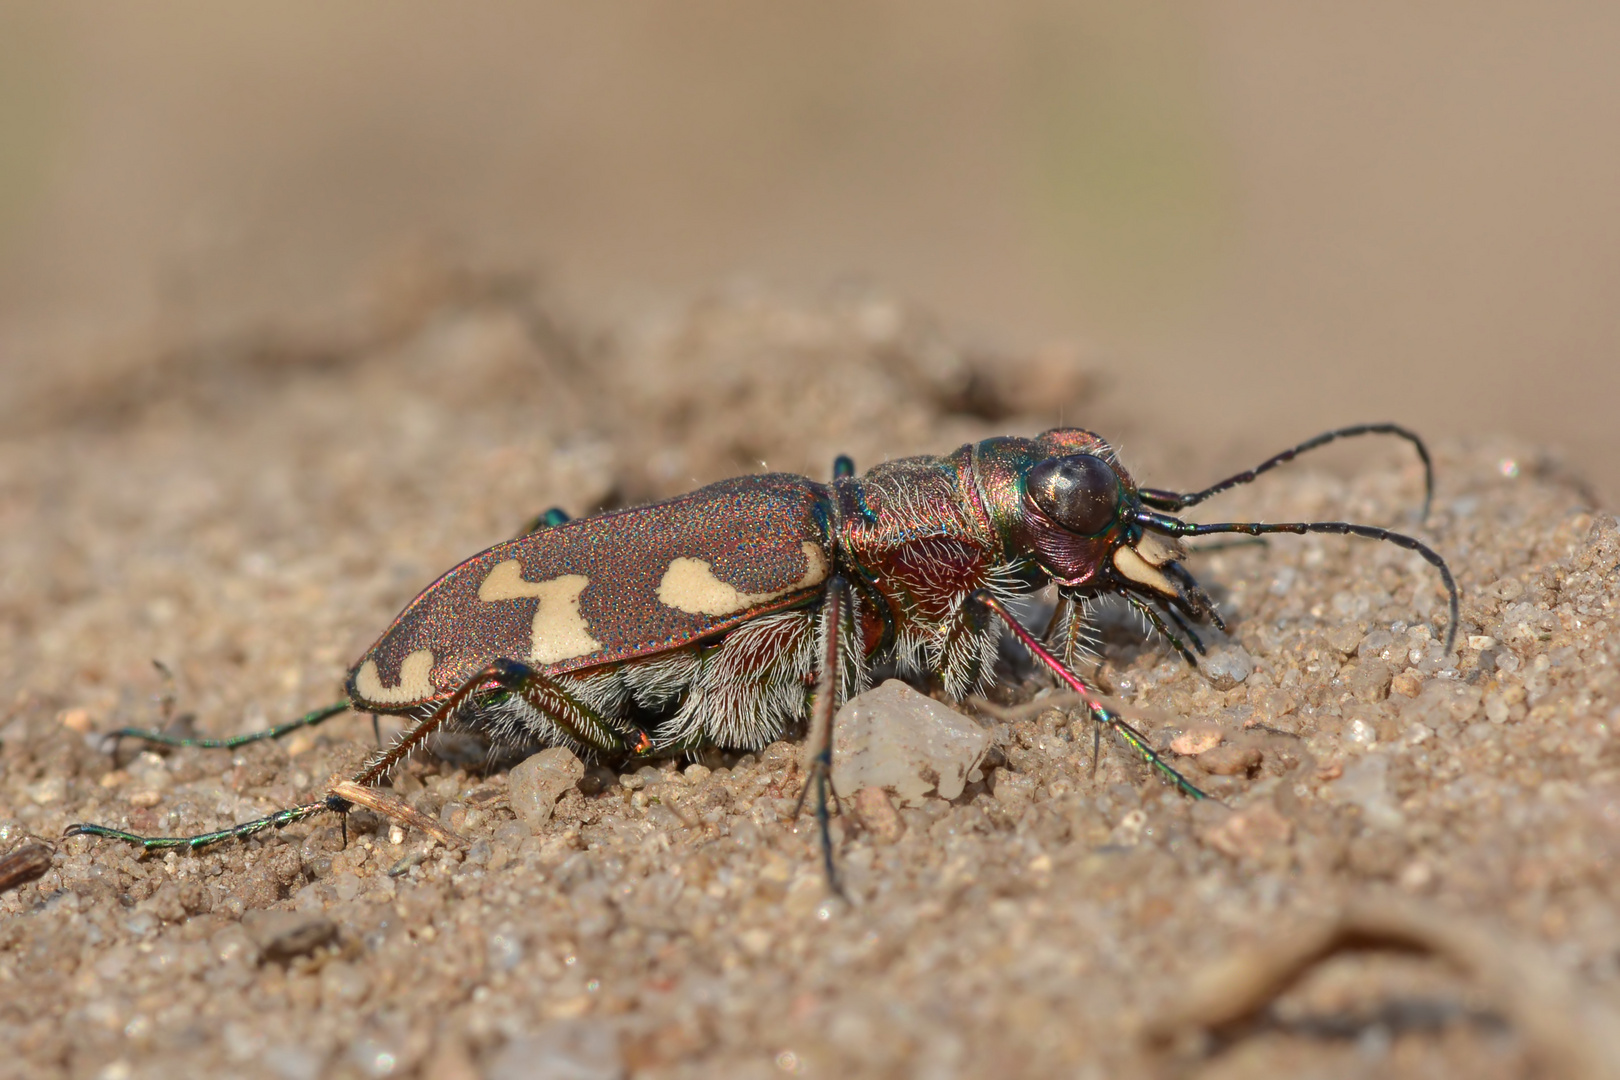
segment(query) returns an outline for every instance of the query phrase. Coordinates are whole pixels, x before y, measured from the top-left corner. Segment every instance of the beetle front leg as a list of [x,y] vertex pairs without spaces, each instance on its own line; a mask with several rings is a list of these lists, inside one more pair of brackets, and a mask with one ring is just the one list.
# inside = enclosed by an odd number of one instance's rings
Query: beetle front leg
[[973,594],[973,599],[987,607],[997,615],[1036,659],[1042,663],[1078,694],[1099,731],[1104,726],[1112,728],[1155,769],[1163,775],[1185,794],[1198,799],[1208,798],[1207,794],[1195,786],[1172,767],[1152,747],[1144,735],[1103,705],[1092,690],[1039,642],[1035,635],[1021,624],[1006,606],[986,590],[981,589]]
[[838,687],[843,673],[842,637],[848,587],[841,575],[835,574],[826,583],[822,604],[824,632],[823,653],[816,686],[811,726],[806,748],[805,779],[792,816],[796,819],[813,787],[816,797],[815,812],[821,843],[826,879],[830,890],[847,901],[847,897],[837,876],[830,833],[829,792],[835,800],[836,794],[831,787],[833,727]]

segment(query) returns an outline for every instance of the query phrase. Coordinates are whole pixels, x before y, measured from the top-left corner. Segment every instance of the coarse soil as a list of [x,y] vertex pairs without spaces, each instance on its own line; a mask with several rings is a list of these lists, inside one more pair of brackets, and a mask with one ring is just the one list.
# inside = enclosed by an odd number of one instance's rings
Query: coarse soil
[[576,328],[524,283],[415,266],[338,324],[278,326],[118,357],[6,405],[0,444],[0,854],[36,836],[55,845],[49,871],[0,897],[0,1077],[806,1077],[1531,1075],[1551,1067],[1535,1032],[1456,965],[1408,952],[1336,955],[1266,1002],[1246,1027],[1146,1038],[1208,965],[1243,957],[1344,903],[1394,898],[1523,951],[1603,1016],[1615,1016],[1620,950],[1614,859],[1620,848],[1620,525],[1542,455],[1506,439],[1437,445],[1435,508],[1421,524],[1422,472],[1406,447],[1366,443],[1348,471],[1302,460],[1190,516],[1364,521],[1414,532],[1447,556],[1463,596],[1456,653],[1443,654],[1444,593],[1430,566],[1395,546],[1321,536],[1225,547],[1190,559],[1232,622],[1212,676],[1192,671],[1122,610],[1102,610],[1099,680],[1215,803],[1178,796],[1110,738],[1094,763],[1092,730],[1077,714],[1025,703],[1048,685],[1012,662],[992,701],[962,706],[996,736],[984,776],[954,801],[833,819],[850,904],[826,893],[811,824],[790,818],[801,779],[799,744],[586,776],[537,832],[510,809],[506,774],[463,738],[409,763],[394,791],[473,842],[453,851],[367,812],[325,818],[205,852],[144,857],[117,843],[61,836],[66,824],[91,820],[160,835],[200,831],[318,796],[374,746],[370,720],[356,715],[241,750],[108,751],[97,733],[128,725],[243,733],[337,700],[346,667],[433,576],[556,504],[574,513],[647,500],[762,467],[825,478],[837,452],[871,462],[1049,426],[1054,412],[1120,439],[1137,479],[1160,487],[1214,481],[1196,447],[1133,445],[1129,412],[1097,407],[1091,376],[1065,354],[998,355],[960,350],[922,314],[867,291],[797,302],[741,290],[606,330]]

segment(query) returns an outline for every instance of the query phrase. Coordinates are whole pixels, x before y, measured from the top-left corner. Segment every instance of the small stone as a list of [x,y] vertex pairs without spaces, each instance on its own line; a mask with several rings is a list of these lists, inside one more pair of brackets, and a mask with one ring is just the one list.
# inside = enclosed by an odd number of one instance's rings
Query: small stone
[[24,789],[31,801],[38,805],[49,805],[61,801],[66,795],[66,780],[60,776],[50,776],[29,785]]
[[1384,661],[1373,659],[1361,661],[1350,674],[1347,684],[1351,692],[1360,700],[1370,702],[1382,701],[1388,695],[1393,679],[1391,666]]
[[1516,579],[1510,578],[1504,578],[1486,587],[1485,591],[1501,600],[1510,601],[1518,599],[1525,592],[1523,583]]
[[1359,717],[1354,717],[1345,724],[1343,730],[1343,736],[1346,741],[1354,745],[1362,747],[1370,747],[1378,741],[1378,732],[1375,726],[1363,718]]
[[991,734],[965,715],[920,694],[899,680],[891,680],[846,702],[835,717],[832,777],[834,788],[845,798],[866,787],[881,787],[893,793],[903,805],[918,806],[930,792],[948,800],[961,796],[968,774],[979,764],[991,744]]
[[1223,690],[1231,689],[1244,682],[1254,671],[1254,660],[1241,645],[1233,645],[1213,647],[1200,666],[1205,676],[1215,688]]
[[1479,712],[1483,696],[1480,689],[1455,680],[1431,679],[1424,684],[1420,693],[1402,704],[1401,715],[1408,722],[1425,722],[1437,730],[1448,720],[1457,724],[1466,724]]
[[1407,845],[1396,833],[1383,830],[1371,830],[1354,839],[1350,844],[1347,853],[1347,860],[1351,870],[1364,877],[1379,879],[1392,879],[1401,870],[1407,856]]
[[866,787],[857,792],[854,799],[855,813],[866,828],[877,840],[890,844],[901,836],[904,825],[897,811],[884,790],[879,787]]
[[1414,860],[1406,865],[1400,872],[1396,881],[1403,890],[1416,893],[1427,891],[1434,881],[1435,875],[1433,868],[1424,860]]
[[1268,802],[1261,802],[1225,817],[1216,824],[1200,832],[1200,839],[1209,846],[1233,858],[1262,859],[1268,851],[1288,844],[1292,837],[1292,823],[1285,818]]
[[284,962],[309,953],[334,939],[338,931],[336,924],[322,916],[298,911],[253,910],[244,915],[243,924],[257,945],[263,958]]
[[163,796],[161,792],[154,790],[141,790],[129,794],[126,799],[131,807],[146,809],[154,807],[162,801]]
[[370,976],[365,968],[347,961],[337,960],[323,966],[319,974],[323,1005],[354,1005],[363,1000],[370,989]]
[[1363,635],[1360,628],[1353,623],[1341,623],[1330,629],[1326,636],[1327,643],[1342,656],[1355,652],[1363,639]]
[[1007,805],[1016,805],[1029,802],[1035,795],[1037,783],[1034,777],[1004,769],[996,769],[994,776],[993,793],[997,801]]
[[1416,698],[1422,690],[1423,676],[1414,670],[1408,670],[1392,677],[1390,683],[1390,690],[1407,698]]
[[1232,776],[1246,774],[1259,767],[1263,759],[1263,753],[1257,747],[1224,744],[1199,754],[1196,759],[1201,769],[1210,774]]
[[83,708],[74,708],[63,711],[59,717],[59,722],[65,727],[81,735],[91,731],[92,725],[88,711]]
[[1191,726],[1171,742],[1170,749],[1179,755],[1188,756],[1197,756],[1213,749],[1221,743],[1223,736],[1221,729],[1212,725]]
[[[608,1022],[586,1019],[569,1019],[552,1023],[536,1035],[512,1040],[497,1054],[485,1075],[491,1080],[620,1080],[627,1073],[618,1033]],[[554,1015],[572,1010],[552,1009]]]
[[508,775],[508,801],[511,809],[535,831],[539,831],[549,819],[557,800],[585,775],[585,767],[575,754],[564,747],[552,747],[535,754],[512,768]]
[[1382,754],[1372,753],[1346,768],[1333,788],[1336,799],[1361,806],[1364,819],[1371,825],[1384,829],[1397,829],[1404,823],[1404,818],[1395,803],[1387,783],[1388,759]]

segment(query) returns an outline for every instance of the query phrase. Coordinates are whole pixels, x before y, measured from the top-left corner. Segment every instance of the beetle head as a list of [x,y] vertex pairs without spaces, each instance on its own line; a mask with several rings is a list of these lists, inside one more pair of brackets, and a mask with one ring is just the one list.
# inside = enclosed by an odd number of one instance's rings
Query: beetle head
[[1078,597],[1108,593],[1133,593],[1156,604],[1174,606],[1197,620],[1213,613],[1209,599],[1180,565],[1187,552],[1176,538],[1148,529],[1141,520],[1142,504],[1135,482],[1119,462],[1114,450],[1098,435],[1077,429],[1056,429],[1034,440],[1035,453],[1025,458],[1018,475],[1015,544],[1035,559],[1066,596]]

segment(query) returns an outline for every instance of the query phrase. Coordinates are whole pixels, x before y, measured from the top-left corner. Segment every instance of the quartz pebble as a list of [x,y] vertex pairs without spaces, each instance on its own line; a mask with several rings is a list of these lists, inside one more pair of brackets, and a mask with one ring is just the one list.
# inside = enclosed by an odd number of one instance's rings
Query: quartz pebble
[[564,747],[552,747],[533,755],[512,768],[509,773],[508,801],[511,809],[533,829],[538,831],[550,819],[554,805],[564,792],[576,784],[585,774],[585,766],[573,752]]
[[1223,733],[1219,728],[1212,725],[1196,725],[1190,727],[1181,734],[1175,737],[1170,745],[1171,750],[1180,755],[1187,756],[1196,756],[1212,750],[1220,744],[1223,738]]
[[1212,647],[1201,665],[1201,669],[1212,685],[1221,690],[1231,689],[1247,680],[1254,670],[1254,659],[1240,644]]
[[902,805],[918,806],[929,793],[950,800],[962,794],[968,774],[978,765],[991,745],[991,734],[965,715],[922,695],[899,680],[891,680],[848,701],[835,716],[832,783],[841,796],[848,797],[866,787],[880,787],[893,793]]

